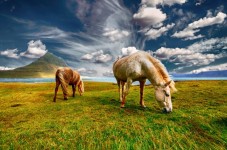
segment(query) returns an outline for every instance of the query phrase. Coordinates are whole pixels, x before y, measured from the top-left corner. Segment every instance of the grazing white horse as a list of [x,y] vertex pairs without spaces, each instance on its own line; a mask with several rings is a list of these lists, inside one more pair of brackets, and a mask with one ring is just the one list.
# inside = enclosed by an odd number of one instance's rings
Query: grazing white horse
[[[172,89],[172,91],[176,91],[175,85],[174,81],[171,80],[163,64],[158,60],[154,58],[148,53],[143,51],[140,51],[125,57],[121,58],[114,62],[113,67],[113,72],[118,84],[120,101],[121,101],[121,107],[124,107],[126,99],[127,94],[128,95],[131,84],[135,81],[139,81],[140,83],[140,105],[143,107],[147,107],[144,105],[143,94],[144,86],[147,78],[151,83],[152,83],[155,88],[155,96],[157,101],[162,108],[163,106],[163,112],[171,112],[172,110],[172,105],[170,89]],[[126,82],[126,87],[125,85]],[[122,85],[122,90],[121,88]]]

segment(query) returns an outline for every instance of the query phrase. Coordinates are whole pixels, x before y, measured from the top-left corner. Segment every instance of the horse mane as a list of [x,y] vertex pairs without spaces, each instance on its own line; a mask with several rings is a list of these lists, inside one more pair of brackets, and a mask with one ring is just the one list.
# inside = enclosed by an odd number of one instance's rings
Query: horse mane
[[148,56],[150,56],[149,59],[152,63],[156,69],[160,77],[162,77],[162,78],[164,81],[166,83],[170,81],[172,82],[169,84],[169,85],[173,92],[176,92],[177,90],[175,87],[175,83],[170,77],[165,66],[160,62],[162,61],[159,61],[159,60],[155,58],[150,55]]

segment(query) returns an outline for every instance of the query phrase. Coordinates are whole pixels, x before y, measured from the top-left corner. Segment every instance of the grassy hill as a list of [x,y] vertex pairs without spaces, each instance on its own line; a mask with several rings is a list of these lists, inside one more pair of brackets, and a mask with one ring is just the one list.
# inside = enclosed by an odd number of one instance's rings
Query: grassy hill
[[[172,98],[173,104],[173,112],[168,114],[163,114],[154,97],[154,88],[151,86],[145,86],[145,93],[144,97],[147,108],[141,108],[139,104],[139,86],[132,86],[127,97],[126,107],[122,109],[119,102],[117,85],[110,83],[105,83],[85,82],[85,92],[83,96],[76,95],[74,98],[70,96],[67,101],[63,100],[63,95],[60,88],[58,93],[56,103],[52,102],[54,93],[55,83],[25,84],[27,83],[0,83],[0,149],[74,149],[78,150],[83,149],[97,149],[130,150],[134,149],[143,150],[155,149],[178,150],[205,150],[209,149],[214,150],[226,150],[227,144],[227,95],[226,91],[227,87],[227,81],[187,81],[183,82],[175,82],[178,92],[173,94]],[[70,94],[72,94],[70,85],[68,88]]]
[[0,71],[0,78],[31,78],[53,77],[55,73],[57,68],[61,66],[67,66],[64,61],[59,58],[56,56],[48,52],[43,56],[30,64],[26,66],[14,69],[15,70]]

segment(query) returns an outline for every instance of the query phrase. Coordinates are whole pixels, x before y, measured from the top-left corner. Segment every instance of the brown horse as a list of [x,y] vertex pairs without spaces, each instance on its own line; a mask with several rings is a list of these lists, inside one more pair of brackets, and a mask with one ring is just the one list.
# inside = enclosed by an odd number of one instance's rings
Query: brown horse
[[[122,102],[121,107],[124,107],[126,99],[127,94],[128,95],[131,84],[135,81],[139,81],[140,83],[140,106],[145,107],[143,98],[143,94],[144,86],[146,79],[147,79],[152,83],[155,88],[155,95],[156,99],[161,107],[163,107],[163,111],[166,112],[171,112],[172,110],[172,103],[171,98],[170,89],[172,89],[172,91],[176,91],[175,84],[174,86],[174,81],[171,80],[166,69],[162,63],[158,60],[153,57],[148,53],[141,51],[135,53],[117,60],[113,65],[113,72],[118,84],[120,101]],[[121,88],[122,85],[122,90]]]
[[62,68],[58,68],[58,70],[56,72],[56,82],[55,93],[53,101],[56,102],[56,98],[58,90],[59,85],[61,85],[64,97],[64,100],[67,100],[68,93],[67,89],[68,85],[72,85],[73,97],[75,96],[76,86],[78,86],[78,90],[81,96],[84,91],[84,85],[79,73],[76,71],[75,71],[68,67],[60,67]]

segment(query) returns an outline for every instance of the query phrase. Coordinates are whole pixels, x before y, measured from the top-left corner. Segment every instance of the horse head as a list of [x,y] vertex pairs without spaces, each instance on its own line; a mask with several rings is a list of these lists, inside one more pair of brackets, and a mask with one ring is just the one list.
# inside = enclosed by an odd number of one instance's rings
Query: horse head
[[78,84],[78,90],[80,94],[81,96],[83,92],[84,94],[84,84],[82,80],[80,80]]
[[168,113],[172,111],[172,103],[171,98],[170,85],[171,81],[168,82],[164,84],[161,84],[157,86],[155,86],[155,97],[159,105],[159,106],[163,108],[163,112],[166,113]]

